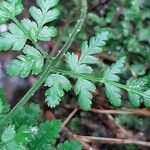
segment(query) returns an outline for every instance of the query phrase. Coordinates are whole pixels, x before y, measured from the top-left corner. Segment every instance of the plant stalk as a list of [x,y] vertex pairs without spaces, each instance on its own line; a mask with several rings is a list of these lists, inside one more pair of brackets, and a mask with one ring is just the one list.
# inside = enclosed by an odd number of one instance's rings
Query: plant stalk
[[135,93],[139,95],[148,98],[146,99],[150,99],[150,96],[143,93],[144,92],[138,91],[136,90],[131,88],[128,86],[121,84],[120,83],[109,80],[103,80],[103,78],[95,76],[94,74],[87,74],[75,73],[71,71],[64,70],[60,68],[53,68],[53,70],[51,71],[58,73],[68,76],[75,78],[80,78],[84,79],[89,80],[96,83],[96,82],[99,83],[114,85],[116,87],[126,90],[126,91]]

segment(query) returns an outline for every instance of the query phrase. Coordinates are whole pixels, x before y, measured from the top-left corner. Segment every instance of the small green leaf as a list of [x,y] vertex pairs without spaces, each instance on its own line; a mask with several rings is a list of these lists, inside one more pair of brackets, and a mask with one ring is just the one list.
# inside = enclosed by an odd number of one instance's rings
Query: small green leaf
[[148,41],[150,44],[149,34],[150,36],[150,28],[141,28],[139,32],[139,40],[142,41]]
[[150,108],[150,89],[148,90],[145,92],[144,91],[145,96],[143,96],[144,100],[144,103],[145,107]]
[[60,99],[63,95],[64,97],[64,90],[67,91],[69,91],[71,87],[70,81],[65,77],[61,75],[55,74],[51,74],[48,78],[45,83],[45,86],[51,87],[46,91],[45,96],[46,94],[46,101],[48,104],[48,106],[53,107],[54,107],[59,104],[59,102],[62,100]]
[[103,47],[106,43],[106,40],[108,40],[109,32],[107,31],[102,31],[94,37],[91,38],[88,44],[88,41],[83,42],[81,46],[81,55],[79,59],[78,56],[73,53],[72,54],[68,53],[66,55],[66,61],[68,65],[71,69],[73,72],[82,73],[92,73],[93,70],[89,65],[98,63],[98,59],[92,55],[94,54],[101,53],[102,51],[102,45]]
[[131,70],[134,72],[136,72],[134,73],[138,76],[142,76],[145,75],[146,71],[146,66],[143,64],[136,62],[134,64],[130,66]]
[[79,64],[78,57],[78,56],[73,53],[71,54],[72,53],[67,53],[66,56],[66,61],[69,66],[70,67],[72,71],[80,73],[92,73],[93,69],[89,66],[88,66],[85,64]]
[[105,22],[104,18],[100,17],[98,14],[91,12],[89,12],[87,18],[89,23],[92,24],[90,23],[95,23],[100,26],[105,26]]
[[22,31],[16,24],[12,23],[11,23],[8,28],[10,31],[11,32],[7,32],[3,33],[1,37],[0,38],[0,50],[4,50],[6,51],[10,49],[15,50],[21,50],[24,46],[28,38],[25,35]]
[[[128,81],[127,84],[127,86],[131,89],[128,91],[129,97],[129,99],[133,107],[140,107],[140,105],[143,97],[143,100],[146,108],[147,106],[149,109],[150,105],[150,99],[149,101],[150,97],[149,90],[145,90],[147,89],[147,85],[149,84],[149,76],[147,76],[142,78],[137,79],[133,79]],[[142,93],[142,95],[140,95],[134,91],[140,92],[138,93]],[[143,92],[144,91],[146,92]]]
[[41,112],[40,107],[40,106],[36,104],[31,103],[30,105],[25,106],[15,114],[14,118],[12,119],[14,122],[17,128],[18,127],[19,127],[23,125],[30,126],[36,126],[41,119],[40,110]]
[[92,92],[95,92],[96,88],[94,84],[91,82],[87,80],[82,79],[78,79],[78,80],[75,85],[74,90],[76,94],[77,96],[78,94],[78,99],[80,107],[84,110],[88,110],[91,109],[91,105],[92,103],[91,98],[92,100]]
[[124,57],[123,57],[119,60],[109,68],[103,73],[103,80],[120,81],[118,80],[120,79],[119,76],[116,74],[120,74],[122,71],[126,58]]
[[52,39],[51,38],[56,36],[57,34],[57,29],[54,27],[52,27],[44,26],[40,32],[38,36],[38,40],[44,41],[48,41]]
[[[105,85],[105,92],[107,96],[108,97],[111,104],[116,107],[120,107],[122,104],[122,102],[120,92],[121,92],[120,88],[117,87],[113,85],[111,85],[111,82],[109,83],[110,82],[107,80],[113,81],[119,81],[120,79],[118,75],[117,74],[121,73],[125,62],[125,59],[127,58],[123,57],[119,60],[105,71],[104,71],[102,80]],[[108,81],[107,83],[106,81],[107,81]]]
[[12,16],[15,16],[20,14],[23,10],[22,0],[12,0],[14,1],[10,0],[5,1],[7,0],[3,1],[1,1],[0,4],[0,24],[2,24],[6,22],[7,20],[11,19]]
[[31,131],[31,128],[25,124],[25,125],[20,126],[18,125],[19,128],[18,128],[16,132],[15,139],[14,138],[16,145],[17,143],[18,147],[20,147],[21,150],[23,149],[24,150],[25,149],[26,150],[25,147],[22,146],[26,144],[25,143],[29,142],[31,139],[31,138],[33,135]]
[[50,22],[56,19],[57,19],[60,14],[59,10],[56,8],[52,8],[57,5],[59,1],[57,0],[37,0],[36,2],[39,7],[32,6],[29,11],[30,11],[31,16],[34,18],[35,22],[30,20],[26,19],[23,20],[22,23],[26,29],[30,34],[30,36],[35,42],[39,40],[43,41],[47,41],[51,40],[51,38],[56,36],[57,35],[57,31],[55,27],[51,26],[52,27],[46,26],[44,26],[45,24]]
[[58,120],[55,120],[51,121],[47,121],[44,123],[43,123],[40,125],[38,133],[37,133],[30,144],[30,148],[36,150],[49,150],[49,147],[53,144],[55,144],[56,140],[59,136],[59,132],[61,131],[61,122]]
[[32,66],[32,74],[36,74],[35,75],[39,74],[42,70],[44,63],[44,59],[42,54],[36,49],[35,48],[28,45],[26,45],[23,51],[24,54],[26,54],[26,56],[30,57],[32,60],[34,64]]
[[1,141],[5,143],[10,141],[14,139],[16,132],[15,131],[15,127],[12,125],[11,125],[7,127],[4,131],[1,138]]
[[24,55],[20,55],[20,56],[16,58],[18,59],[14,59],[10,64],[7,69],[7,73],[11,76],[18,76],[24,78],[28,77],[30,73],[33,63],[33,60],[32,62],[31,58],[23,56]]
[[7,71],[10,76],[18,76],[24,78],[28,77],[32,70],[32,74],[36,74],[35,75],[39,74],[42,70],[44,63],[44,59],[42,54],[37,50],[35,48],[28,45],[27,44],[24,48],[23,53],[26,55],[21,55],[16,58],[18,59],[14,59],[9,66],[8,65]]
[[59,0],[36,0],[37,4],[40,8],[42,11],[47,11],[58,4]]
[[[144,86],[145,83],[141,80],[137,79],[136,80],[134,79],[130,80],[127,82],[128,87],[134,90],[138,90],[136,91],[140,90],[141,91],[143,86]],[[135,93],[131,91],[129,93],[128,91],[129,99],[133,107],[139,107],[140,106],[140,102],[141,96],[136,93]]]
[[11,150],[27,150],[24,146],[16,144],[15,141],[14,141],[7,143],[4,149]]
[[36,22],[37,22],[38,26],[43,26],[43,25],[56,19],[57,19],[60,14],[59,10],[57,8],[53,8],[53,9],[46,12],[45,11],[43,12],[38,8],[34,6],[32,6],[29,11],[30,11],[31,16],[33,17]]
[[57,148],[57,150],[81,150],[82,148],[81,143],[77,141],[72,141],[74,140],[70,141],[67,141],[63,143],[58,145]]
[[102,51],[102,46],[103,46],[105,45],[107,40],[108,40],[109,36],[109,31],[102,31],[94,37],[91,38],[89,42],[89,45],[87,41],[83,42],[81,48],[81,58],[79,59],[83,59],[83,57],[87,56],[85,55],[94,54],[101,53]]
[[37,41],[38,29],[37,23],[33,21],[28,20],[30,19],[25,19],[25,17],[21,22],[26,30],[27,30],[31,37],[34,41]]
[[111,104],[116,107],[120,107],[122,105],[121,94],[120,95],[121,90],[117,87],[110,84],[105,84],[105,90],[107,97],[108,97]]
[[128,95],[130,101],[133,107],[138,108],[136,107],[140,107],[140,99],[141,97],[137,94],[133,92],[129,92]]
[[41,8],[38,8],[34,6],[31,7],[29,11],[30,11],[31,16],[34,18],[37,23],[39,27],[41,27],[45,24],[54,20],[57,19],[57,18],[60,14],[59,10],[56,8],[51,8],[57,5],[59,1],[57,0],[53,1],[55,0],[40,0],[42,1],[37,0],[36,3],[37,1],[37,5]]
[[60,14],[60,13],[59,9],[55,8],[51,9],[53,10],[49,10],[45,16],[44,21],[44,23],[47,23],[52,21],[56,19],[57,19]]

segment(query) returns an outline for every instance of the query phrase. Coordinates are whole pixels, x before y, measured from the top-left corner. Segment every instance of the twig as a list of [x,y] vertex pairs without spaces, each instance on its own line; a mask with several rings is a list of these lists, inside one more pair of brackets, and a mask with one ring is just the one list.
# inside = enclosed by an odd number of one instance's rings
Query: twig
[[[68,139],[72,139],[79,140],[79,136],[78,135],[71,132],[68,128],[64,127],[63,132],[64,134],[65,132],[65,137],[67,134]],[[83,149],[86,150],[99,150],[96,148],[91,147],[91,145],[86,142],[85,142],[82,140],[80,140],[81,144],[83,145]]]
[[[146,109],[134,109],[120,110],[110,110],[96,109],[93,109],[89,110],[90,112],[103,114],[107,114],[122,115],[137,115],[150,116],[150,110]],[[73,109],[76,107],[68,104],[66,104],[62,106],[69,109]]]
[[136,109],[138,110],[134,109],[129,109],[125,111],[121,110],[105,110],[95,109],[91,109],[90,111],[95,113],[108,114],[123,115],[137,115],[150,116],[150,111],[142,110]]
[[63,129],[68,123],[71,119],[76,113],[78,110],[78,108],[75,108],[71,113],[62,124],[61,128]]
[[88,136],[84,136],[78,135],[79,138],[83,141],[88,142],[93,141],[97,141],[101,143],[114,144],[131,144],[145,146],[150,147],[150,142],[141,141],[129,139],[120,139],[112,138],[98,137]]

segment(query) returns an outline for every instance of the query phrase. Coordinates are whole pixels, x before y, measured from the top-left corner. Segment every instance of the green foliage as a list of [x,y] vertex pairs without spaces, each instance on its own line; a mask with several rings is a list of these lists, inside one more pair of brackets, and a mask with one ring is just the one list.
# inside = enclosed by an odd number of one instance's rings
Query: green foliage
[[[84,41],[81,46],[81,55],[79,59],[76,54],[72,53],[67,53],[66,56],[66,62],[69,67],[73,73],[87,73],[89,74],[93,72],[93,70],[91,66],[90,65],[98,63],[98,59],[94,56],[92,55],[97,54],[102,52],[102,48],[106,43],[107,39],[108,41],[109,32],[105,30],[103,30],[95,36],[90,39],[89,44],[88,41]],[[92,92],[95,92],[96,88],[94,84],[91,82],[87,80],[78,78],[78,80],[75,85],[74,90],[75,90],[75,94],[78,95],[79,103],[80,107],[84,110],[89,110],[91,107],[92,103],[91,98],[92,100]]]
[[[29,104],[31,105],[23,107],[20,111],[18,111],[15,115],[13,119],[12,117],[12,124],[6,127],[0,136],[0,149],[14,150],[18,149],[19,150],[25,150],[29,149],[40,150],[47,150],[54,149],[56,142],[56,141],[59,137],[59,134],[61,130],[61,124],[60,120],[56,120],[43,122],[40,117],[40,109],[39,105],[33,104]],[[67,149],[69,150],[76,147],[79,150],[81,149],[81,145],[79,142],[75,141],[66,141],[65,143],[59,144],[58,143],[57,149]]]
[[125,57],[122,58],[115,63],[117,64],[114,64],[109,68],[105,71],[104,71],[103,75],[103,79],[101,80],[110,80],[106,83],[105,84],[105,90],[107,97],[108,95],[109,100],[112,105],[117,107],[121,106],[122,102],[120,92],[121,92],[120,88],[117,87],[111,84],[111,81],[115,81],[115,82],[119,81],[120,78],[119,77],[117,74],[121,73],[125,62]]
[[15,122],[16,127],[18,127],[22,125],[34,126],[38,124],[39,121],[41,121],[41,117],[40,112],[41,114],[40,110],[41,112],[39,105],[31,103],[30,105],[26,106],[23,107],[19,112],[15,114],[15,116],[12,121],[13,122]]
[[9,111],[10,107],[7,101],[6,100],[3,90],[0,88],[0,119],[4,117],[2,116]]
[[40,150],[38,149],[42,150],[46,150],[45,149],[49,150],[50,149],[49,147],[54,144],[55,144],[56,140],[59,136],[61,122],[57,120],[55,120],[50,122],[48,121],[40,125],[38,130],[39,130],[37,134],[35,134],[35,138],[34,136],[32,143],[31,141],[30,147],[31,149]]
[[113,106],[118,107],[122,105],[121,95],[120,92],[121,94],[121,89],[108,83],[104,85],[107,87],[105,87],[105,91],[107,96],[108,97],[110,102]]
[[125,60],[127,58],[123,57],[119,60],[109,68],[103,73],[103,79],[102,80],[118,81],[119,81],[120,78],[118,77],[120,76],[116,75],[121,73],[124,66]]
[[65,77],[61,75],[55,74],[51,74],[48,78],[45,83],[45,86],[51,87],[46,91],[45,96],[46,94],[46,101],[48,104],[48,106],[53,107],[54,107],[59,104],[59,102],[62,100],[60,99],[63,95],[64,97],[64,90],[67,91],[69,91],[71,87],[70,81]]
[[88,24],[93,25],[95,23],[98,25],[104,25],[105,24],[105,20],[97,15],[96,13],[89,12],[87,18],[88,16]]
[[[54,149],[54,147],[53,145],[55,144],[56,140],[59,136],[60,128],[60,121],[57,120],[49,122],[48,120],[47,122],[43,123],[38,127],[33,127],[29,129],[27,127],[23,126],[18,129],[15,129],[15,127],[10,125],[4,131],[1,138],[1,144],[5,145],[4,146],[0,148],[10,149],[19,149],[24,150],[28,149],[41,150],[47,150]],[[81,145],[79,142],[75,141],[66,141],[65,143],[59,144],[57,149],[60,150],[66,149],[67,150],[71,150],[72,148],[76,148],[77,150],[81,150]]]
[[16,149],[27,150],[25,149],[45,150],[45,148],[50,149],[51,145],[55,143],[57,138],[58,138],[60,130],[60,121],[55,120],[55,121],[48,122],[50,121],[43,123],[38,127],[27,128],[27,126],[22,126],[16,130],[14,125],[11,125],[6,128],[2,134],[1,139],[1,144],[5,145],[4,146],[3,149]]
[[139,107],[141,102],[141,98],[143,99],[145,107],[150,107],[150,98],[149,100],[150,93],[149,89],[145,88],[145,86],[149,84],[149,78],[150,80],[149,76],[146,78],[142,78],[129,80],[127,83],[127,84],[131,89],[139,91],[144,92],[144,95],[142,96],[137,93],[135,93],[131,91],[127,92],[129,93],[129,99],[131,103],[134,107]]
[[50,9],[58,4],[58,0],[47,0],[45,3],[45,0],[40,1],[38,0],[37,0],[37,4],[40,8],[40,9],[36,7],[32,6],[30,9],[31,16],[34,18],[38,25],[42,25],[41,24],[43,25],[54,20],[58,17],[59,13],[59,10],[57,8],[53,8],[52,10]]
[[12,127],[11,125],[7,127],[4,131],[1,138],[1,141],[6,143],[10,141],[14,138],[15,134],[15,130],[13,125]]
[[[15,50],[21,50],[24,46],[25,45],[27,40],[31,40],[36,41],[40,40],[43,41],[47,41],[56,36],[57,35],[57,31],[55,27],[52,26],[50,27],[44,24],[51,22],[56,19],[59,15],[60,13],[58,9],[56,8],[52,8],[54,7],[58,4],[58,0],[54,0],[54,1],[49,0],[45,2],[45,0],[39,1],[37,0],[37,5],[41,8],[39,8],[32,6],[30,9],[30,13],[36,22],[32,21],[28,19],[24,19],[22,20],[20,25],[19,26],[13,23],[10,24],[8,30],[11,32],[6,32],[1,35],[0,40],[0,50],[4,50],[6,51],[10,49]],[[3,9],[3,7],[5,7],[8,5],[11,7],[9,10],[10,11],[8,17],[5,17],[4,21],[5,20],[11,19],[14,20],[13,16],[19,14],[18,9],[23,7],[20,0],[14,0],[11,5],[10,4],[5,5],[7,4],[4,3],[10,3],[12,2],[3,2],[1,7],[0,8],[0,12],[2,8],[2,16],[4,12],[9,13],[4,9],[8,9],[7,8]],[[23,28],[24,30],[23,32],[20,28]],[[15,7],[20,7],[15,9],[14,10]],[[17,12],[13,12],[15,11],[17,11]],[[44,2],[44,6],[43,4]]]
[[56,0],[37,0],[36,2],[38,7],[32,6],[29,11],[31,15],[35,21],[31,21],[28,19],[24,19],[22,22],[23,25],[29,33],[32,40],[37,41],[37,40],[46,41],[50,40],[51,38],[57,35],[57,31],[55,27],[52,26],[50,27],[46,25],[44,24],[46,24],[53,21],[53,20],[57,19],[60,14],[59,10],[56,8],[54,8],[58,3],[60,1]]
[[[11,76],[19,76],[23,78],[24,78],[28,77],[30,73],[36,75],[37,75],[42,71],[44,63],[44,58],[42,54],[36,49],[35,48],[28,45],[26,45],[23,50],[24,55],[21,55],[16,58],[18,59],[14,59],[9,66],[7,70],[8,74]],[[17,68],[19,69],[16,69]]]
[[11,23],[8,28],[10,32],[6,32],[1,35],[0,40],[0,50],[4,50],[6,51],[10,49],[15,50],[21,50],[24,46],[28,38],[26,36],[23,32],[16,24],[12,23]]
[[109,32],[107,31],[102,31],[94,37],[92,37],[88,44],[88,41],[84,41],[81,46],[81,55],[79,59],[78,56],[73,53],[72,54],[68,53],[67,53],[66,57],[66,61],[68,65],[73,72],[82,73],[90,73],[94,70],[88,65],[94,64],[98,62],[98,60],[97,58],[93,56],[93,54],[97,54],[102,52],[102,46],[104,46],[105,45],[107,40],[108,40]]
[[145,116],[146,117],[131,115],[119,115],[115,117],[115,121],[117,124],[127,126],[129,128],[133,128],[134,127],[138,129],[139,127],[146,126],[144,127],[148,129],[149,128],[149,124],[150,118]]
[[92,96],[91,92],[95,92],[96,89],[95,85],[91,82],[87,80],[82,79],[78,79],[78,81],[76,83],[74,88],[76,95],[80,95],[78,96],[79,102],[80,107],[84,110],[89,110],[91,109],[92,101],[91,102]]
[[2,0],[0,3],[0,24],[2,24],[6,22],[8,20],[15,16],[20,14],[23,10],[22,0]]
[[131,70],[136,73],[137,76],[141,76],[145,75],[146,71],[146,66],[144,64],[136,62],[134,62],[134,64],[130,66]]
[[[118,82],[120,79],[118,75],[117,74],[121,73],[125,62],[125,57],[123,57],[114,64],[109,68],[105,71],[104,70],[102,81],[105,85],[105,90],[106,94],[109,99],[110,103],[116,107],[117,107],[121,106],[122,102],[121,97],[121,88],[123,88],[124,87],[118,85],[114,82]],[[128,91],[129,97],[129,99],[133,107],[139,107],[141,102],[141,96],[144,100],[145,107],[150,107],[149,90],[143,89],[142,91],[143,86],[149,82],[149,76],[146,78],[141,79],[137,79],[129,80],[128,84],[127,82],[127,87],[124,88],[124,89]]]
[[82,149],[80,143],[77,141],[67,141],[62,144],[59,144],[57,150],[81,150]]

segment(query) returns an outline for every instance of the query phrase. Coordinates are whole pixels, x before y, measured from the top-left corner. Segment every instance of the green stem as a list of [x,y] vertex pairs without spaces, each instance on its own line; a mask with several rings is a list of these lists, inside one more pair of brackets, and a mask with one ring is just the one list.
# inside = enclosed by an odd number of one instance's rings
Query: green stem
[[58,54],[55,59],[53,63],[56,64],[57,64],[57,63],[67,51],[71,45],[75,38],[78,33],[78,31],[79,33],[83,25],[86,18],[87,8],[87,0],[81,0],[82,6],[81,11],[81,15],[78,21],[77,22],[77,23],[73,31],[70,36],[70,40],[66,42],[62,49]]
[[150,97],[142,92],[136,90],[131,88],[128,86],[121,84],[120,83],[109,80],[104,80],[103,78],[97,77],[93,74],[94,75],[90,74],[85,74],[75,73],[71,71],[61,70],[63,69],[57,68],[53,68],[52,71],[58,73],[68,76],[70,76],[77,79],[80,78],[92,81],[92,82],[96,82],[100,83],[113,85],[119,88],[126,90],[126,91],[135,93],[141,96],[146,97],[149,99],[150,99]]
[[77,73],[70,71],[65,70],[58,68],[53,68],[52,71],[56,73],[60,73],[60,74],[72,77],[76,79],[80,78],[83,79],[89,80],[93,82],[100,82],[101,79],[100,78],[95,76],[91,74],[82,74],[84,73],[80,74],[82,73]]
[[53,67],[57,64],[65,53],[69,48],[74,40],[77,34],[83,25],[86,17],[87,11],[87,0],[81,0],[82,7],[81,10],[81,14],[80,18],[77,23],[77,24],[74,29],[70,37],[63,48],[62,49],[60,53],[56,56],[54,60],[52,60],[46,68],[43,73],[39,78],[34,84],[32,87],[26,94],[18,103],[6,116],[2,121],[0,124],[0,132],[1,134],[4,128],[6,124],[7,125],[12,117],[14,117],[15,113],[19,111],[27,102],[34,94],[44,82],[47,78],[51,72]]

